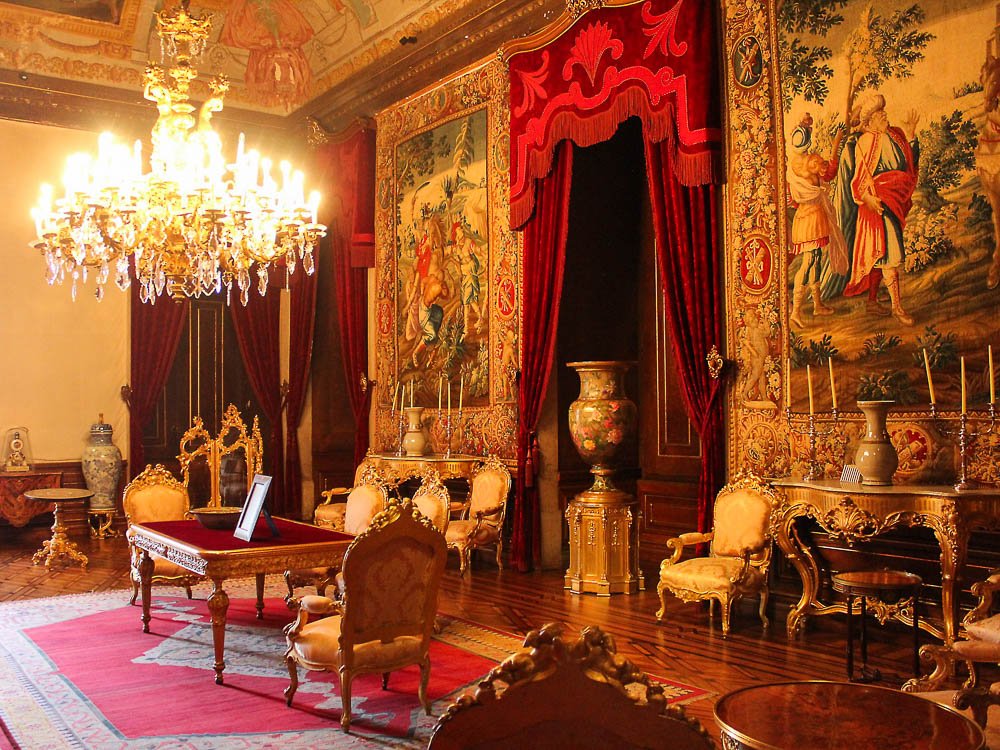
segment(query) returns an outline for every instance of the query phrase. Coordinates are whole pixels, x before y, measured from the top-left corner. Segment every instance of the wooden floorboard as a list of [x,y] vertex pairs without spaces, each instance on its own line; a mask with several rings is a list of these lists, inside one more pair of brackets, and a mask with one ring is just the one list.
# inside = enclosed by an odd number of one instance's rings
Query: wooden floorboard
[[[756,599],[740,604],[734,613],[731,636],[723,639],[718,621],[710,623],[706,607],[670,599],[664,623],[657,623],[654,616],[659,604],[655,589],[657,560],[645,560],[644,569],[651,589],[631,596],[620,595],[609,598],[572,594],[564,589],[561,570],[525,574],[509,571],[499,572],[485,557],[463,578],[458,574],[456,558],[450,557],[439,604],[440,612],[520,635],[547,622],[563,622],[572,630],[596,624],[615,637],[620,652],[650,674],[683,682],[711,691],[713,696],[690,704],[686,709],[716,735],[712,710],[719,696],[734,689],[763,682],[808,679],[843,679],[845,666],[845,618],[838,616],[815,618],[799,640],[788,641],[784,627],[787,604],[771,614],[772,627],[765,633],[758,618]],[[31,526],[22,529],[0,528],[0,602],[129,587],[127,546],[123,537],[101,540],[73,538],[90,560],[86,573],[76,566],[50,571],[32,564],[31,557],[50,533],[44,526]],[[882,670],[885,685],[898,687],[909,675],[912,663],[912,632],[893,622],[884,627],[870,626],[870,663]]]

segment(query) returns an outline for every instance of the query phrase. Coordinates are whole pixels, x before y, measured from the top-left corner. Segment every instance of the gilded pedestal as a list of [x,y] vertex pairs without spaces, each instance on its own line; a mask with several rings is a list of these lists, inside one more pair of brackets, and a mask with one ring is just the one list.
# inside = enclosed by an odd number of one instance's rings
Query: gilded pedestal
[[574,593],[593,593],[603,597],[618,593],[630,594],[645,589],[643,575],[638,566],[638,504],[635,497],[619,490],[596,492],[588,490],[576,496],[569,504],[566,513],[570,534],[570,561],[563,585]]

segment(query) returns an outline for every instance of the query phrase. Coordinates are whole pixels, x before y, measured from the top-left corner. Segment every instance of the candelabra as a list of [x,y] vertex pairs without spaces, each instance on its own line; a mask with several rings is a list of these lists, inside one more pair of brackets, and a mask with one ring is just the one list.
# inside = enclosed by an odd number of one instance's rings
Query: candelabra
[[824,475],[821,463],[817,460],[816,451],[818,439],[832,434],[836,428],[840,414],[836,408],[832,408],[830,412],[832,419],[829,427],[825,429],[820,429],[818,416],[810,411],[807,424],[804,428],[793,423],[792,418],[793,413],[790,406],[785,408],[786,421],[791,432],[795,434],[808,436],[809,442],[809,470],[803,478],[808,481],[818,479]]
[[[443,412],[440,404],[437,410],[437,423],[443,425],[445,436],[445,443],[444,458],[451,458],[452,423],[452,419],[450,407],[447,411]],[[461,410],[459,410],[459,416],[461,416]]]
[[976,488],[979,484],[967,476],[967,460],[969,451],[973,442],[980,437],[993,432],[995,425],[995,404],[991,401],[988,405],[989,425],[974,431],[969,428],[970,417],[967,412],[963,409],[958,418],[958,429],[944,427],[944,418],[938,415],[936,403],[931,403],[930,408],[931,414],[937,428],[943,435],[957,440],[960,452],[960,465],[957,480],[953,486],[956,491],[962,491]]

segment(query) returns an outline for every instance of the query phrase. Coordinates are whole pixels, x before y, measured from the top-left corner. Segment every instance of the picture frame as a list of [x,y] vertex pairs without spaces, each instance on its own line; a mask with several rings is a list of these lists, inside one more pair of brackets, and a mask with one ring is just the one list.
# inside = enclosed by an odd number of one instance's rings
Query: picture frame
[[265,500],[273,477],[256,473],[251,484],[234,532],[235,537],[244,541],[250,541],[252,537],[261,514],[263,513],[273,536],[280,536],[278,530],[265,506]]

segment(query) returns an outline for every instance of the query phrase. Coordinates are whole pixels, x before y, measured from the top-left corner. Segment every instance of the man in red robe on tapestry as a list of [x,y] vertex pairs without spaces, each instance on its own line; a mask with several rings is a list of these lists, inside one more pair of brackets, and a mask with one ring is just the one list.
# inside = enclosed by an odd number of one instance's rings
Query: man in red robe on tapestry
[[[904,233],[906,217],[912,205],[912,196],[917,183],[919,146],[915,139],[915,130],[918,118],[914,111],[903,123],[906,131],[888,124],[884,96],[875,92],[869,92],[858,100],[854,118],[861,130],[848,136],[840,161],[835,202],[839,221],[851,253],[851,271],[843,295],[856,296],[868,292],[867,312],[878,315],[893,315],[903,325],[912,325],[914,320],[902,307],[899,272],[905,256]],[[889,294],[891,310],[882,306],[876,297],[883,280]]]

